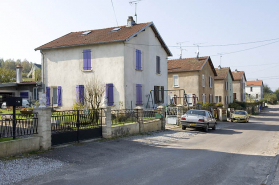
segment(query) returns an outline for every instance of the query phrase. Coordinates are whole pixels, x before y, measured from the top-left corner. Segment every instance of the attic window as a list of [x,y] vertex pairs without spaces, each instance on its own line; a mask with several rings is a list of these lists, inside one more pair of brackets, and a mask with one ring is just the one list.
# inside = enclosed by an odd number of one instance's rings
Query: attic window
[[87,35],[92,32],[90,31],[85,31],[87,32],[83,32],[82,35]]
[[110,31],[112,32],[116,32],[120,30],[122,28],[120,27],[116,28],[115,28]]

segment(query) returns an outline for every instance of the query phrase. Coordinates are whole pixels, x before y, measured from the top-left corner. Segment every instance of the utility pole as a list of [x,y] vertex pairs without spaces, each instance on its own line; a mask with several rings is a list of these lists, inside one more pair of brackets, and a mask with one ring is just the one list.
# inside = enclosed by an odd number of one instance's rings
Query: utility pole
[[189,41],[186,41],[182,42],[178,42],[177,45],[179,45],[180,53],[180,59],[182,59],[182,54],[183,50],[187,51],[187,50],[182,48],[181,44],[186,42],[190,42]]
[[137,22],[137,4],[140,3],[138,2],[142,0],[134,0],[136,1],[132,1],[128,2],[131,4],[129,5],[135,4],[135,10],[136,24]]

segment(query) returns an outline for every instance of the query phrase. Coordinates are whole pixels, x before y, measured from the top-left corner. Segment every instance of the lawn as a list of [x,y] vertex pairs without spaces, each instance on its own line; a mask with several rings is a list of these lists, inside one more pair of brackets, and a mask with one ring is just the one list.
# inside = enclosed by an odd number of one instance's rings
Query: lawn
[[[0,110],[0,115],[3,114],[13,114],[13,110],[1,109]],[[20,110],[16,110],[16,114],[20,114]]]
[[13,140],[13,138],[0,138],[0,142],[8,141]]

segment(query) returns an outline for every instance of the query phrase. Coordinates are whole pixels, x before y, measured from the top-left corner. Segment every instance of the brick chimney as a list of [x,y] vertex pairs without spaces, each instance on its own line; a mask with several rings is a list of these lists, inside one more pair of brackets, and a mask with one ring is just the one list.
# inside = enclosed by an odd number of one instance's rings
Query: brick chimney
[[16,67],[16,83],[21,83],[22,81],[22,67],[19,63]]
[[127,27],[131,27],[136,24],[133,18],[133,16],[128,16],[127,25]]

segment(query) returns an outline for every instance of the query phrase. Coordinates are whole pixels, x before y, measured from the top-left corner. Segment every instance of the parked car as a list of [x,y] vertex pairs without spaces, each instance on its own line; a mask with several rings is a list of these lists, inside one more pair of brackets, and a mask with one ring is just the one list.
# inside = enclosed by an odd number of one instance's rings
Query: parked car
[[182,131],[183,129],[184,131],[187,127],[202,128],[203,128],[206,133],[210,127],[212,130],[215,130],[216,128],[216,119],[209,111],[203,110],[188,110],[181,118]]
[[249,122],[249,116],[247,112],[242,110],[237,110],[232,114],[231,121],[232,122]]
[[3,102],[1,107],[2,109],[6,109],[7,108],[6,103],[7,102]]

